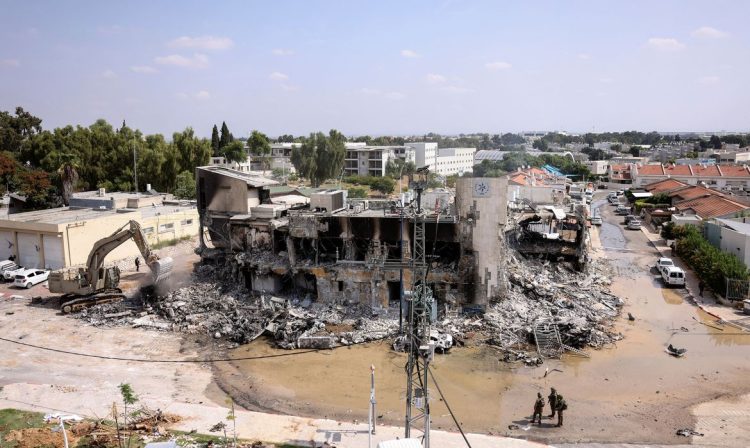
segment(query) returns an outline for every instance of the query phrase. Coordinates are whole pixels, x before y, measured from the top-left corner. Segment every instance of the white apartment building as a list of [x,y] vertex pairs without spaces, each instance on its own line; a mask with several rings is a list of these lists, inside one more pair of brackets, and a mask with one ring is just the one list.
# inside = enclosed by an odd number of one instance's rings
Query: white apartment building
[[588,168],[592,175],[603,175],[607,174],[609,165],[609,161],[600,160],[595,161],[586,161],[582,163]]
[[427,166],[430,171],[434,173],[437,162],[438,150],[438,143],[430,142],[420,142],[418,143],[408,143],[406,146],[413,148],[415,152],[415,159],[414,161],[417,168]]
[[217,166],[247,173],[253,171],[253,163],[251,157],[248,156],[247,160],[244,162],[232,162],[228,161],[225,157],[221,156],[212,156],[210,160],[210,165]]
[[388,161],[397,157],[395,147],[391,146],[367,146],[364,144],[347,144],[346,154],[344,162],[344,175],[377,176],[384,176],[386,172],[386,168]]
[[473,169],[474,161],[474,156],[476,152],[476,148],[440,148],[438,152],[432,172],[442,176],[454,175],[456,174],[460,175]]

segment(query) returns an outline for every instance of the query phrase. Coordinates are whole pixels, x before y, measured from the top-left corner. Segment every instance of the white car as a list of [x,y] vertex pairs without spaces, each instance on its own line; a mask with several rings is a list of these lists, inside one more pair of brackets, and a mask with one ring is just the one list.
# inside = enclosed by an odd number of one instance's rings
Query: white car
[[28,269],[20,273],[15,276],[14,285],[17,287],[30,288],[35,285],[43,282],[47,280],[49,275],[49,271],[41,269]]
[[641,228],[641,223],[639,220],[635,219],[631,219],[628,223],[627,225],[627,229],[632,230],[640,230]]
[[656,265],[657,271],[661,272],[664,268],[669,267],[675,266],[672,260],[672,259],[665,257],[661,257],[657,259]]
[[592,216],[590,219],[591,224],[594,225],[601,226],[603,221],[602,220],[601,216]]
[[24,267],[18,267],[18,265],[15,269],[11,270],[6,270],[2,272],[2,273],[4,280],[9,281],[13,281],[15,278],[15,276],[21,273],[26,270]]
[[679,267],[672,266],[670,267],[666,267],[661,270],[661,275],[665,285],[668,286],[685,286],[685,272]]

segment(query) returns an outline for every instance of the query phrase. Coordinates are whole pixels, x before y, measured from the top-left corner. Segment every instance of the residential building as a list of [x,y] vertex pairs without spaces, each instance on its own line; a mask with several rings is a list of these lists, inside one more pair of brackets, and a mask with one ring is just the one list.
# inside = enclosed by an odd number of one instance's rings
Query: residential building
[[388,162],[398,158],[415,164],[416,168],[427,166],[430,172],[445,176],[467,172],[473,169],[476,148],[437,148],[437,143],[424,142],[422,143],[408,143],[404,145],[392,146],[369,146],[364,143],[346,143],[346,153],[344,165],[344,175],[384,176]]
[[415,163],[418,168],[427,166],[430,171],[434,172],[436,162],[436,158],[438,154],[438,147],[437,143],[431,142],[421,142],[417,143],[408,143],[408,146],[412,148],[415,152]]
[[[13,214],[0,220],[0,260],[14,255],[19,265],[30,268],[60,269],[86,263],[89,252],[96,242],[123,227],[131,220],[139,222],[150,244],[198,235],[199,230],[198,213],[195,205],[188,202],[171,200],[167,195],[140,193],[106,193],[103,189],[95,192],[76,193],[71,200],[72,206]],[[109,261],[140,256],[140,252],[133,241],[127,241],[107,255]]]
[[615,164],[610,161],[608,166],[607,175],[609,182],[616,183],[628,184],[632,183],[631,170],[632,172],[632,164]]
[[730,253],[738,257],[746,266],[750,266],[750,225],[747,218],[733,218],[729,219],[721,218],[712,219],[704,224],[704,233],[708,241],[715,247],[725,252]]
[[676,179],[691,185],[703,184],[710,188],[734,190],[750,190],[750,170],[747,166],[717,165],[674,165],[653,164],[649,165],[633,165],[632,172],[633,183],[635,187],[641,187],[659,180],[670,178]]
[[[732,151],[723,150],[719,151],[715,151],[707,157],[714,159],[715,163],[724,164],[745,163],[750,161],[750,151]],[[746,150],[749,148],[745,148]]]
[[586,161],[582,163],[588,168],[592,175],[603,175],[607,174],[609,166],[609,162],[605,160],[598,160],[594,161]]

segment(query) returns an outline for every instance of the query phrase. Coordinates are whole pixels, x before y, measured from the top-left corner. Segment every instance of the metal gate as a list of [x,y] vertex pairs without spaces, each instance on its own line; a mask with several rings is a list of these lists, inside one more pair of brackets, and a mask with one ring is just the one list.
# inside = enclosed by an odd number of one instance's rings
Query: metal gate
[[743,279],[726,279],[726,294],[725,296],[727,300],[744,300],[750,298],[750,281]]

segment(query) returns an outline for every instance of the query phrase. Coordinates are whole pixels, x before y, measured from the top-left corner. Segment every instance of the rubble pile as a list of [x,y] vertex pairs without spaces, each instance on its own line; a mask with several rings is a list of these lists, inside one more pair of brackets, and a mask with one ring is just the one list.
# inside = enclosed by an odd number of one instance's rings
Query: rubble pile
[[623,304],[622,300],[608,292],[607,287],[610,283],[603,266],[589,264],[589,272],[578,272],[568,263],[524,259],[510,256],[508,266],[508,291],[506,297],[490,306],[484,316],[485,330],[489,337],[490,344],[506,349],[525,344],[534,344],[534,326],[545,322],[556,323],[562,344],[575,348],[593,347],[597,348],[621,339],[622,335],[612,329],[611,323]]
[[[215,338],[224,338],[239,344],[247,343],[264,334],[270,336],[280,348],[329,348],[395,337],[398,329],[398,311],[384,309],[375,311],[367,305],[341,305],[315,302],[308,296],[289,299],[247,292],[244,288],[223,286],[242,284],[235,281],[216,283],[215,279],[235,276],[237,271],[230,266],[219,268],[204,265],[197,268],[193,283],[159,298],[144,295],[141,301],[102,304],[83,311],[77,316],[95,325],[127,325],[161,330],[210,335]],[[530,364],[542,362],[536,355],[534,330],[537,325],[548,323],[556,324],[562,345],[576,349],[590,347],[597,348],[623,338],[612,328],[612,321],[618,315],[623,302],[608,291],[609,277],[608,266],[593,262],[587,264],[587,272],[577,271],[571,263],[562,260],[546,261],[510,253],[507,258],[506,294],[488,306],[484,313],[470,315],[447,312],[434,324],[431,339],[445,352],[454,344],[485,343],[503,350],[506,361],[523,360]],[[393,347],[403,349],[404,341],[397,340]]]
[[216,338],[224,338],[239,344],[247,343],[264,334],[271,336],[280,348],[331,348],[335,346],[357,344],[386,338],[396,334],[398,327],[397,314],[377,316],[367,307],[314,304],[309,299],[293,301],[265,294],[252,295],[238,288],[227,290],[212,282],[198,282],[173,291],[164,297],[154,298],[146,297],[142,306],[131,302],[110,303],[98,305],[84,310],[76,316],[96,326],[126,325],[195,334],[206,334]]

